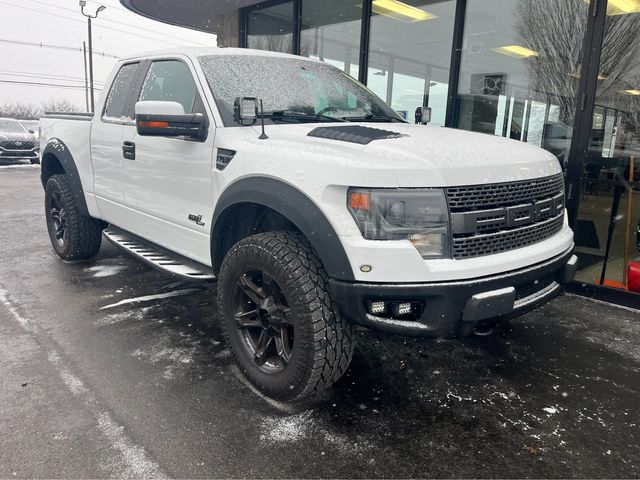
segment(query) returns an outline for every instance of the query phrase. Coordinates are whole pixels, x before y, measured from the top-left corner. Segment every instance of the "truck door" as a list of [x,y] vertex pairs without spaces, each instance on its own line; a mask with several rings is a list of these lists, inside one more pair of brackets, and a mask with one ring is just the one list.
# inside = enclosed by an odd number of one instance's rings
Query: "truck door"
[[130,217],[128,230],[177,252],[210,265],[210,223],[213,213],[212,164],[214,141],[213,117],[203,102],[204,95],[189,60],[177,58],[152,61],[145,76],[138,101],[169,101],[181,103],[186,113],[201,113],[208,117],[210,125],[209,133],[205,142],[182,137],[166,137],[138,136],[135,125],[124,125],[124,143],[135,150],[135,159],[124,160],[126,182],[124,194]]
[[113,80],[102,111],[96,113],[91,132],[91,152],[94,175],[94,190],[98,207],[102,218],[116,225],[122,225],[125,216],[124,197],[125,182],[124,178],[122,149],[123,139],[123,128],[126,123],[133,124],[134,120],[134,101],[132,95],[141,65],[139,61],[122,65]]

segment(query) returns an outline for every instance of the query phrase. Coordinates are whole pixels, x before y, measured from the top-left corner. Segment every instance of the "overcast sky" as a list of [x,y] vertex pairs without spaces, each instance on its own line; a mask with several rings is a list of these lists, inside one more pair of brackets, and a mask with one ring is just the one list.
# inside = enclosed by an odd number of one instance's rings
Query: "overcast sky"
[[[78,0],[0,0],[0,104],[18,102],[39,104],[50,99],[61,100],[66,99],[83,108],[85,104],[82,42],[87,40],[87,19],[81,15]],[[187,45],[216,45],[216,39],[214,35],[168,25],[145,18],[127,10],[116,0],[105,0],[101,2],[89,1],[85,11],[93,13],[101,3],[107,7],[93,23],[94,75],[96,88],[102,88],[116,58],[154,49]],[[18,84],[14,82],[64,85],[68,87]],[[20,44],[14,42],[25,42],[53,46],[49,48]],[[96,90],[96,102],[101,92]]]

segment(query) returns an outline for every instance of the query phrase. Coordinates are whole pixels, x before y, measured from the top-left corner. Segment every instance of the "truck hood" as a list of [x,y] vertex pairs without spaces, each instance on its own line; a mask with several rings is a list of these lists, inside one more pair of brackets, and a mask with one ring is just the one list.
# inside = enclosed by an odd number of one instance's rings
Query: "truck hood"
[[14,141],[35,142],[36,140],[35,136],[29,133],[10,133],[0,132],[0,142],[5,141]]
[[[412,187],[466,185],[507,182],[548,176],[561,172],[560,164],[554,155],[542,149],[523,142],[490,135],[442,127],[395,123],[317,123],[319,124],[269,125],[265,127],[269,140],[258,140],[259,127],[223,129],[233,137],[241,135],[243,144],[258,149],[262,155],[272,153],[277,156],[290,155],[299,160],[299,165],[311,165],[315,168],[335,169],[352,184],[365,169],[370,175],[378,171],[381,182],[401,187]],[[381,137],[366,144],[356,143],[346,134],[340,133],[355,125],[375,129],[384,132],[368,131],[372,137]],[[329,132],[324,138],[309,135],[316,127]],[[223,135],[226,144],[232,140],[239,141]]]

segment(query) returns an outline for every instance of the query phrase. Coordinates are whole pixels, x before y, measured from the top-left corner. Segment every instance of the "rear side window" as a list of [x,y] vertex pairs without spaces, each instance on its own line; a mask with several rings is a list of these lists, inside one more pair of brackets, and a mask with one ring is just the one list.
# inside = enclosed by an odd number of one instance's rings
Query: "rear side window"
[[194,113],[205,113],[192,75],[188,67],[184,62],[176,60],[164,60],[152,62],[143,84],[139,101],[171,101],[180,103],[184,108],[185,113],[189,114]]
[[122,65],[114,80],[105,103],[103,119],[114,121],[134,121],[134,107],[129,102],[130,95],[139,65],[138,63]]

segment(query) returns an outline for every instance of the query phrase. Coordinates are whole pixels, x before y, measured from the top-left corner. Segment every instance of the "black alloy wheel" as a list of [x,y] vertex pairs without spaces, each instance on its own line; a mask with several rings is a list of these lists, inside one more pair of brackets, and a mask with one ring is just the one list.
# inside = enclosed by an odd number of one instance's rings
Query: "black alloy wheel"
[[257,367],[267,373],[274,373],[282,371],[292,358],[294,345],[294,326],[289,319],[291,312],[287,300],[278,284],[269,273],[261,270],[251,270],[239,276],[237,280],[234,295],[234,306],[236,327],[243,341],[242,344]]
[[66,212],[63,205],[61,191],[54,191],[49,202],[49,216],[51,224],[51,228],[55,242],[63,249],[67,239],[67,219]]

